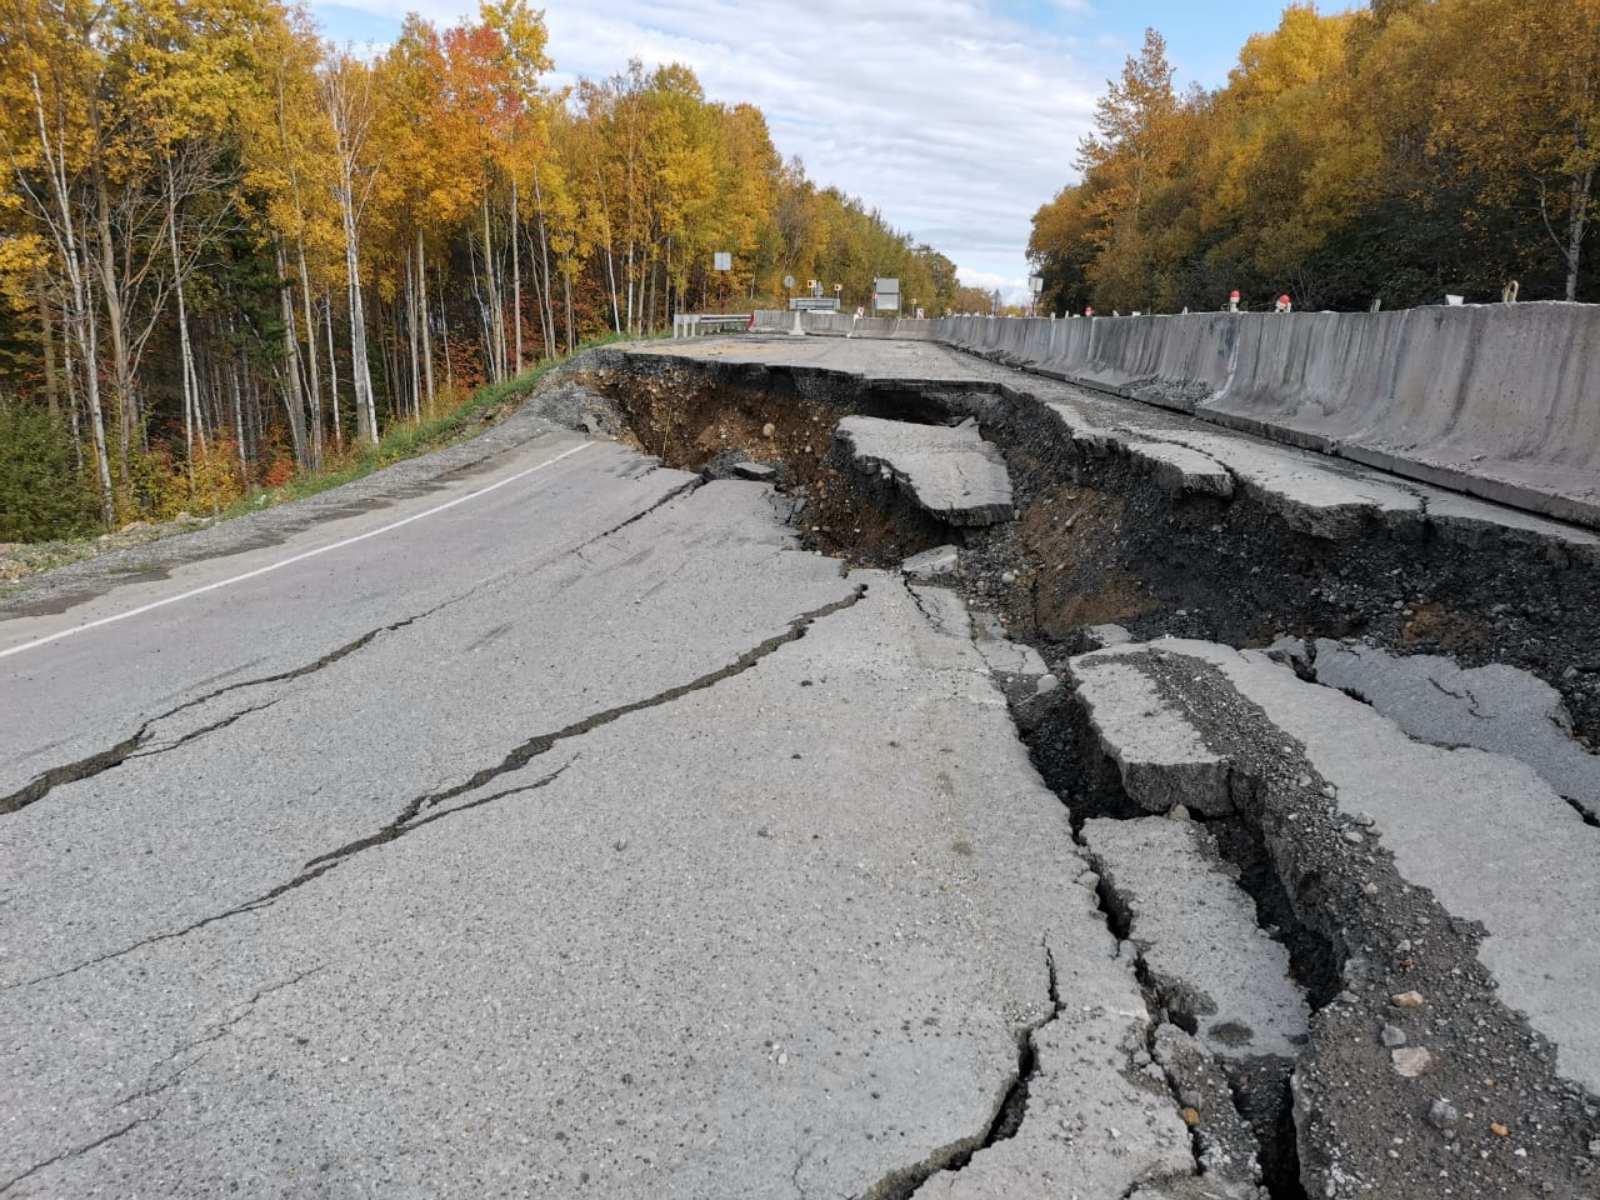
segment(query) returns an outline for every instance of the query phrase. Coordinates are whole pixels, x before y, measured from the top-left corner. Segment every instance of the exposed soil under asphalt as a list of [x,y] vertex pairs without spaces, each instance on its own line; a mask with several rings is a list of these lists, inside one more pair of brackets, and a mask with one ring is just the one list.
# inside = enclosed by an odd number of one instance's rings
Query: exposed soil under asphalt
[[[697,471],[729,448],[778,467],[789,494],[802,502],[795,524],[811,546],[854,562],[885,565],[899,549],[947,540],[965,547],[971,589],[1001,611],[1013,636],[1069,645],[1081,625],[1122,623],[1139,639],[1167,634],[1261,647],[1283,633],[1310,638],[1359,636],[1400,653],[1447,653],[1467,668],[1497,661],[1530,671],[1560,690],[1580,739],[1600,746],[1600,613],[1593,569],[1553,542],[1515,530],[1457,526],[1412,515],[1372,517],[1356,536],[1330,540],[1300,532],[1247,492],[1228,500],[1191,494],[1175,497],[1124,455],[1083,455],[1040,399],[1002,385],[881,383],[830,370],[697,361],[675,356],[601,349],[572,363],[561,379],[613,401],[637,445],[669,465]],[[873,529],[863,506],[882,502],[830,454],[832,424],[849,414],[952,424],[970,416],[1006,455],[1018,519],[986,529]]]
[[[607,349],[584,356],[544,391],[672,467],[721,474],[742,458],[773,466],[779,499],[805,545],[857,564],[891,567],[913,553],[948,541],[964,549],[956,585],[974,611],[999,614],[1012,640],[1033,645],[1053,670],[1089,646],[1087,626],[1118,622],[1140,642],[1171,634],[1247,648],[1282,637],[1361,637],[1400,653],[1449,653],[1466,666],[1501,661],[1533,672],[1560,690],[1586,747],[1600,737],[1600,614],[1593,566],[1532,535],[1448,526],[1419,517],[1374,519],[1355,536],[1332,540],[1297,532],[1255,498],[1176,497],[1123,456],[1084,456],[1040,401],[1002,388],[870,384],[832,371],[715,363]],[[1554,1048],[1500,1001],[1476,951],[1485,931],[1448,915],[1427,890],[1405,885],[1386,850],[1339,809],[1306,757],[1205,663],[1153,653],[1149,667],[1159,684],[1182,671],[1192,719],[1210,749],[1235,763],[1235,815],[1206,822],[1266,930],[1289,948],[1292,972],[1313,1006],[1310,1044],[1292,1065],[1292,1088],[1271,1062],[1224,1072],[1234,1111],[1195,1125],[1196,1157],[1204,1166],[1207,1144],[1253,1138],[1269,1197],[1600,1197],[1600,1101],[1554,1073]],[[989,529],[951,529],[856,472],[832,449],[832,427],[850,413],[947,424],[972,416],[1008,459],[1018,517]],[[1070,808],[1076,829],[1089,817],[1137,815],[1070,688],[1006,687],[1018,729],[1044,779]],[[1216,1071],[1168,1060],[1175,1101],[1221,1086]],[[1423,1080],[1402,1077],[1393,1067],[1398,1035],[1433,1055]],[[1151,1010],[1181,1026],[1172,998],[1150,991]],[[1117,932],[1117,896],[1102,896],[1109,925]],[[1421,1006],[1399,1007],[1392,997],[1414,991]]]

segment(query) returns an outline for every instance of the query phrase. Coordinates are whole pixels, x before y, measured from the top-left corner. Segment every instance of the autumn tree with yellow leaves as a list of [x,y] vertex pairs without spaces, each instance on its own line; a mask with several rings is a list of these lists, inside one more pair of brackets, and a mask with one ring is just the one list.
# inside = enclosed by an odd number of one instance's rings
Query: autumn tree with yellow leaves
[[[687,67],[629,64],[612,78],[555,86],[542,15],[523,0],[486,0],[475,18],[444,29],[412,16],[385,52],[369,60],[324,43],[302,10],[275,0],[0,0],[0,145],[7,182],[0,192],[0,407],[52,463],[72,463],[86,504],[42,505],[46,513],[94,512],[102,526],[220,505],[247,489],[341,462],[392,429],[448,411],[481,383],[504,380],[599,333],[649,334],[670,325],[673,312],[782,303],[785,275],[839,285],[845,304],[865,303],[876,275],[899,275],[904,291],[937,312],[955,301],[954,264],[777,155],[759,109],[710,100]],[[52,515],[4,529],[6,538],[72,531]],[[714,252],[732,252],[732,272],[713,271]]]
[[1441,302],[1446,291],[1490,301],[1516,280],[1523,298],[1600,299],[1600,276],[1591,253],[1600,149],[1600,0],[1531,4],[1523,0],[1378,0],[1365,10],[1323,15],[1308,3],[1287,6],[1276,30],[1248,39],[1225,87],[1177,93],[1163,43],[1153,31],[1102,100],[1079,160],[1081,179],[1038,209],[1029,253],[1046,281],[1045,303],[1058,311],[1217,309],[1236,287],[1257,308],[1288,292],[1300,307],[1364,308]]

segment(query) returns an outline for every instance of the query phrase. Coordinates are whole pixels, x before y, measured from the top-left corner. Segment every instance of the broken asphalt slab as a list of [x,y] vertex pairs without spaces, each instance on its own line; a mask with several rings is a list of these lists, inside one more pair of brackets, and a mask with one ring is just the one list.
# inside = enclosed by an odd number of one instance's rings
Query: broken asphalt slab
[[957,526],[985,526],[1010,519],[1013,514],[1011,485],[1004,458],[998,449],[983,440],[974,422],[964,422],[957,426],[926,425],[850,415],[839,422],[834,433],[835,442],[843,448],[859,472],[878,476],[905,491],[916,505],[941,520]]

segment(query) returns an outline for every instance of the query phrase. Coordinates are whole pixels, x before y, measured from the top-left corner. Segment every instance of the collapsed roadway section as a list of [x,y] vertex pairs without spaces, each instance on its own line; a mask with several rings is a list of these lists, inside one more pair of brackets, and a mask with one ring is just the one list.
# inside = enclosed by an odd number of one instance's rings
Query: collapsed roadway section
[[[752,463],[772,482],[774,504],[812,547],[901,575],[931,626],[976,645],[1043,780],[1065,806],[1074,846],[1054,870],[1091,894],[1108,941],[1080,958],[1051,946],[1052,1013],[1021,1025],[1020,1081],[985,1140],[869,1194],[1205,1196],[1588,1196],[1600,1185],[1600,1027],[1586,1002],[1600,982],[1596,737],[1600,732],[1599,533],[929,344],[896,340],[756,337],[612,349],[587,356],[552,386],[565,404],[675,466],[720,477]],[[1095,1174],[1109,1138],[1126,1173],[1119,1191]]]

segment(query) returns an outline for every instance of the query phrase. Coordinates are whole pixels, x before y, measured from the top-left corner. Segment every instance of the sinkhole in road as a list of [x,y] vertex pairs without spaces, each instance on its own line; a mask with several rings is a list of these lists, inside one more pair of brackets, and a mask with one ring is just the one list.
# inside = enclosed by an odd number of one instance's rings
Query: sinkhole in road
[[[1338,539],[1309,535],[1249,488],[1229,498],[1175,493],[1123,454],[1085,455],[1039,402],[981,385],[882,383],[825,370],[706,362],[637,353],[602,361],[579,379],[608,405],[626,440],[672,467],[733,479],[742,460],[770,466],[775,503],[805,546],[853,563],[889,569],[922,550],[947,543],[960,549],[957,573],[915,585],[953,587],[976,618],[1037,652],[1063,685],[1049,691],[996,675],[1037,771],[1066,807],[1086,858],[1098,861],[1086,823],[1163,821],[1131,797],[1070,676],[1069,660],[1101,644],[1096,627],[1114,623],[1135,643],[1168,636],[1259,648],[1290,634],[1303,642],[1356,635],[1400,653],[1449,653],[1465,664],[1507,661],[1561,686],[1552,664],[1587,652],[1584,639],[1600,630],[1600,609],[1577,601],[1584,575],[1546,547],[1486,531],[1465,548],[1433,530],[1369,523]],[[1253,936],[1282,946],[1288,975],[1310,1014],[1308,1039],[1293,1054],[1195,1056],[1208,1019],[1204,986],[1165,975],[1143,943],[1134,897],[1101,871],[1099,893],[1107,927],[1133,959],[1152,1017],[1149,1052],[1167,1075],[1175,1107],[1202,1110],[1192,1127],[1197,1175],[1223,1173],[1240,1152],[1255,1156],[1255,1183],[1273,1197],[1335,1194],[1349,1162],[1350,1123],[1371,1125],[1372,1159],[1388,1157],[1382,1122],[1413,1119],[1393,1107],[1396,1079],[1369,1075],[1380,1011],[1350,998],[1371,979],[1373,947],[1398,941],[1374,911],[1389,906],[1435,931],[1434,959],[1473,979],[1480,932],[1454,921],[1425,891],[1403,887],[1386,858],[1356,855],[1340,831],[1315,768],[1258,712],[1234,712],[1234,724],[1207,732],[1231,764],[1227,813],[1186,813],[1236,887]],[[833,428],[850,414],[949,426],[971,418],[1004,455],[1015,494],[1016,519],[987,528],[954,528],[928,515],[882,479],[860,475],[834,445]],[[1294,1081],[1309,1070],[1324,1092],[1367,1092],[1342,1127],[1297,1101]],[[1024,1053],[1018,1082],[989,1141],[1004,1140],[1026,1119],[1031,1062]],[[1600,733],[1600,708],[1581,690],[1563,689],[1579,735]],[[1551,1073],[1524,1021],[1491,998],[1476,1003],[1533,1047],[1534,1070]],[[1376,901],[1359,890],[1373,876],[1383,881]]]

